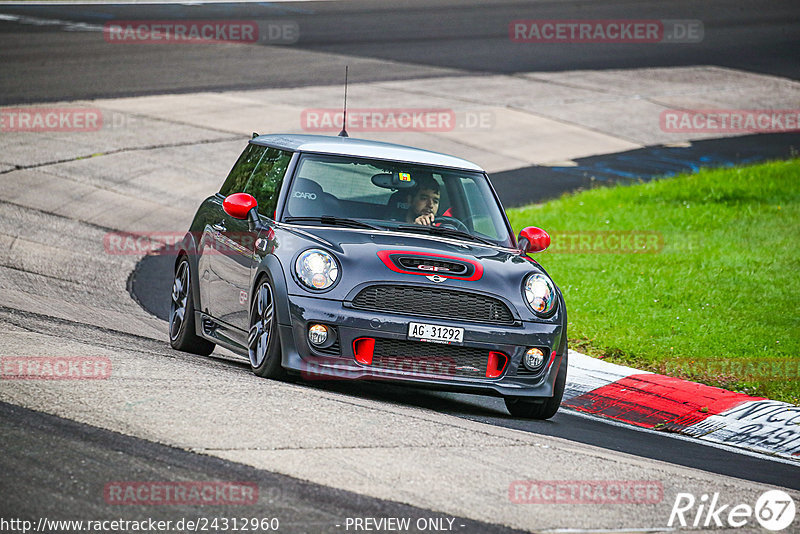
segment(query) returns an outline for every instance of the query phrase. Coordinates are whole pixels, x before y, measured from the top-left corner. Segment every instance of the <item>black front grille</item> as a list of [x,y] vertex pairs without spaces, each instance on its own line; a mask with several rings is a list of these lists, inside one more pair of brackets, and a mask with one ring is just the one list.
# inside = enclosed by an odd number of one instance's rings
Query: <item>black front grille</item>
[[360,309],[393,312],[410,315],[462,320],[494,324],[513,324],[514,318],[508,307],[500,300],[491,297],[460,291],[426,287],[386,285],[377,285],[364,288],[353,300],[353,306]]
[[485,378],[489,354],[489,350],[424,342],[377,338],[375,344],[371,368],[401,371],[415,375],[426,376],[453,377]]

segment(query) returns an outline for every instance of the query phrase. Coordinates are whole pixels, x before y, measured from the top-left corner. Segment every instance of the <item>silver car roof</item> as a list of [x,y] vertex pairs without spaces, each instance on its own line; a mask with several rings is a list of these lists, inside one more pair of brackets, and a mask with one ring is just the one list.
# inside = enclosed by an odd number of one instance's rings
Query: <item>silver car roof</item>
[[413,163],[483,172],[482,168],[474,163],[457,157],[407,146],[347,137],[311,135],[285,134],[271,134],[255,137],[252,142],[290,151],[298,151],[308,153],[351,156]]

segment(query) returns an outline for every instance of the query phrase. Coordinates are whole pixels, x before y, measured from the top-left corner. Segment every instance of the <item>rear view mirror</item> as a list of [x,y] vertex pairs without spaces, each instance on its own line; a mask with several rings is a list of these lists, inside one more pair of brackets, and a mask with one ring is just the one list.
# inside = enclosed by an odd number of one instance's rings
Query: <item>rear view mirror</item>
[[252,209],[257,207],[257,201],[253,196],[246,193],[234,193],[225,198],[223,202],[223,208],[226,213],[232,217],[238,219],[246,219],[249,213]]
[[372,183],[377,186],[382,188],[396,190],[414,188],[415,182],[410,173],[404,172],[395,172],[393,173],[384,173],[373,175],[371,179]]
[[526,253],[534,253],[544,251],[549,247],[551,239],[548,233],[537,227],[526,227],[519,233],[519,247]]

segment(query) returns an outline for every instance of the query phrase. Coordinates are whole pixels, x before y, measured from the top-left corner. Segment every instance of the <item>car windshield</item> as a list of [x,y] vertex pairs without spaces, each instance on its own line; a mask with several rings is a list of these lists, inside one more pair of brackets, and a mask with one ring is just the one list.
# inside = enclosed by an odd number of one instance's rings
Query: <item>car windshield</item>
[[366,229],[370,226],[436,235],[467,241],[482,242],[511,247],[513,243],[503,212],[492,191],[484,174],[478,172],[362,158],[305,154],[299,161],[283,213],[282,221],[357,226],[346,221],[361,221]]

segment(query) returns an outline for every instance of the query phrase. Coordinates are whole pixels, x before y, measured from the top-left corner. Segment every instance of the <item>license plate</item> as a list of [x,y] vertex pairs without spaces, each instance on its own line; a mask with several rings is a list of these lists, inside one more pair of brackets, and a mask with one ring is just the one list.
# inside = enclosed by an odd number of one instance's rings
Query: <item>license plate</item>
[[461,344],[463,341],[464,328],[451,327],[422,323],[413,323],[409,323],[408,334],[408,338],[423,341],[448,344]]

